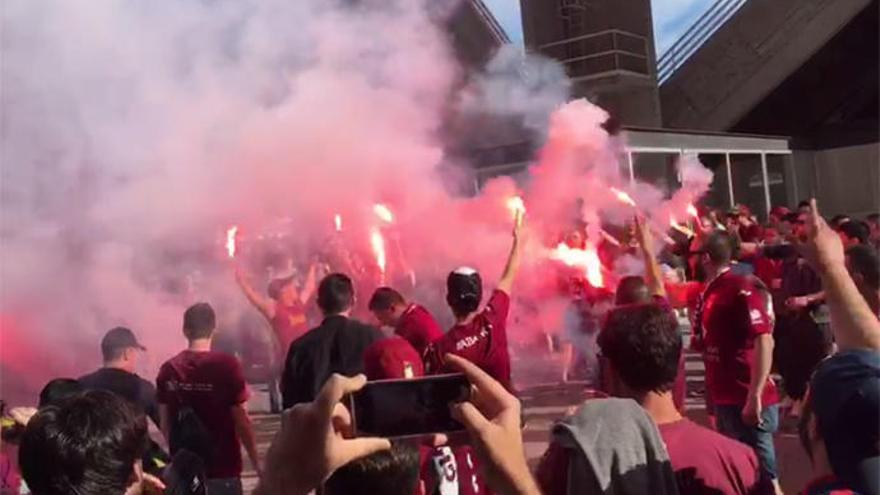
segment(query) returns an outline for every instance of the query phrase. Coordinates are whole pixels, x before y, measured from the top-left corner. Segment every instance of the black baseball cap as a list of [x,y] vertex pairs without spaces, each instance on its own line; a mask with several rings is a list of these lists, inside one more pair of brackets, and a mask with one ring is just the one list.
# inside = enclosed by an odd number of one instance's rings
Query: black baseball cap
[[841,352],[821,362],[813,376],[810,389],[810,401],[835,475],[850,487],[862,493],[878,493],[880,486],[880,441],[880,362],[880,352],[869,350],[851,350]]
[[128,348],[135,348],[141,350],[146,351],[146,347],[139,343],[132,330],[125,327],[117,327],[108,331],[103,338],[101,342],[102,353],[106,356],[113,355],[115,351]]

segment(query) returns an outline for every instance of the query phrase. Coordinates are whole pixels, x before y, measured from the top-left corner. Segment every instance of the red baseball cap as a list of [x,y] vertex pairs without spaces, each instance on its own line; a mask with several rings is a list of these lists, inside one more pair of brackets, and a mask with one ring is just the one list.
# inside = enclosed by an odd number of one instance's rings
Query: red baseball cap
[[392,337],[375,342],[364,351],[364,360],[365,374],[369,380],[399,379],[420,377],[424,375],[424,366],[421,358],[418,353],[409,342],[400,337]]

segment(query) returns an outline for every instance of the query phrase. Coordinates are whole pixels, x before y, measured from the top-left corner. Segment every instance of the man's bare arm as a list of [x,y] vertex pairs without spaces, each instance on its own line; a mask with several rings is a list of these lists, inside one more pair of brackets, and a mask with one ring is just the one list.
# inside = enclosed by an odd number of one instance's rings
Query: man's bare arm
[[762,334],[757,337],[755,341],[755,359],[752,368],[750,387],[750,395],[760,398],[768,381],[771,369],[774,345],[774,340],[771,334]]
[[818,272],[822,280],[826,302],[829,308],[831,317],[831,327],[836,341],[840,350],[861,349],[880,350],[880,323],[859,291],[846,269],[844,249],[839,237],[827,224],[818,211],[815,199],[812,203],[813,214],[810,220],[807,241],[800,245],[803,254]]
[[666,297],[666,290],[663,281],[661,269],[654,253],[654,248],[653,237],[649,228],[644,227],[642,219],[636,217],[635,221],[636,235],[639,246],[642,252],[645,269],[645,279],[650,292],[652,296]]
[[510,252],[503,272],[501,277],[496,288],[510,295],[513,284],[519,268],[521,255],[521,232],[524,221],[523,212],[518,212],[514,223],[513,240]]
[[244,403],[232,406],[232,411],[236,429],[243,445],[258,475],[261,475],[261,468],[258,456],[255,436],[253,430],[252,424]]
[[237,282],[248,301],[263,314],[266,319],[270,320],[275,317],[275,311],[274,303],[270,300],[261,296],[252,286],[246,276],[240,268],[236,266],[235,273],[236,282]]
[[302,290],[300,292],[300,303],[306,305],[314,293],[317,285],[316,281],[317,277],[317,263],[312,263],[309,268]]

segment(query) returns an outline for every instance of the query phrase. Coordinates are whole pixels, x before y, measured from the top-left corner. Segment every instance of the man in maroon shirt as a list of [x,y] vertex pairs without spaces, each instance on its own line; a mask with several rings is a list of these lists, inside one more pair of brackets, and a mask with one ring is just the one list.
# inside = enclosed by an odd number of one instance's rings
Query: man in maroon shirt
[[249,393],[240,363],[231,355],[210,351],[217,319],[210,304],[198,303],[185,310],[183,322],[183,332],[189,343],[188,348],[163,364],[156,379],[161,429],[174,454],[179,440],[171,433],[183,424],[185,414],[194,413],[210,439],[209,454],[204,458],[208,492],[212,494],[241,494],[242,459],[240,445],[243,445],[258,473],[260,473],[254,434],[246,406]]
[[[607,363],[609,391],[614,396],[633,399],[641,405],[656,424],[668,452],[679,490],[682,495],[713,493],[736,494],[773,493],[771,483],[761,478],[758,462],[754,453],[749,447],[684,418],[675,405],[672,392],[682,348],[677,320],[667,305],[660,303],[645,303],[618,307],[610,312],[599,336],[599,344]],[[568,450],[554,442],[543,457],[536,473],[544,495],[567,494],[569,457]]]
[[373,294],[369,302],[369,309],[381,324],[394,328],[395,334],[405,339],[410,343],[420,356],[424,356],[429,344],[439,339],[443,334],[442,330],[430,312],[425,308],[417,304],[407,302],[400,293],[389,287],[379,287]]
[[476,270],[464,267],[451,272],[447,279],[447,301],[456,319],[456,324],[445,334],[429,347],[426,357],[426,370],[431,374],[455,371],[445,365],[446,354],[454,354],[469,360],[505,386],[510,391],[512,387],[510,359],[507,341],[506,323],[510,307],[510,293],[519,265],[521,246],[522,215],[518,215],[514,225],[512,246],[501,278],[486,307],[478,311],[482,296],[482,279]]
[[702,333],[704,346],[703,354],[706,370],[706,386],[716,408],[717,427],[721,433],[750,445],[756,451],[764,474],[778,486],[776,461],[773,435],[778,427],[778,395],[774,384],[769,375],[772,363],[774,318],[769,291],[757,278],[734,274],[729,267],[736,254],[736,242],[730,234],[721,231],[710,234],[703,244],[701,254],[709,279],[699,301],[695,321]]
[[264,316],[271,326],[280,348],[280,355],[285,355],[291,343],[305,333],[309,328],[306,315],[306,304],[314,292],[316,285],[316,265],[311,265],[302,290],[298,290],[293,277],[274,278],[269,284],[267,291],[269,298],[264,297],[255,290],[240,267],[236,267],[236,280],[250,303]]

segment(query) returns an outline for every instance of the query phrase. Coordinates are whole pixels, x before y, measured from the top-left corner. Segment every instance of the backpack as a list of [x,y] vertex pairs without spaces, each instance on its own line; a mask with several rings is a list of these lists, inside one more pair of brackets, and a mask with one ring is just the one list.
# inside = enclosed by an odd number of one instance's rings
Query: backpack
[[[211,458],[213,447],[213,441],[210,434],[202,421],[198,416],[192,406],[183,399],[182,395],[178,393],[178,402],[179,406],[176,417],[172,418],[172,422],[170,430],[169,447],[172,456],[183,450],[189,451],[206,462]],[[179,379],[183,374],[172,364],[173,368]]]

